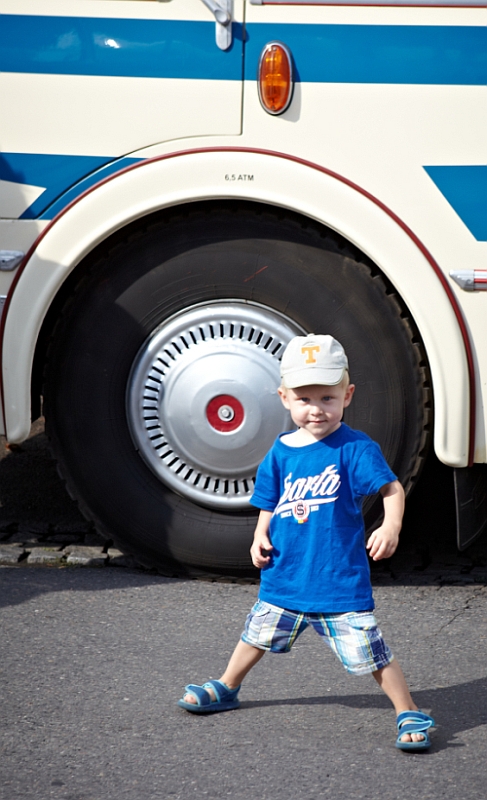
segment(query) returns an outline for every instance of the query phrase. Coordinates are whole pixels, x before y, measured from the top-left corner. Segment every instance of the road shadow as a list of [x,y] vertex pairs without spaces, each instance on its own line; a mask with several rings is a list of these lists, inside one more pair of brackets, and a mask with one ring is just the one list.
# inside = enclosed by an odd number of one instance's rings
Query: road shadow
[[169,578],[143,569],[112,567],[96,567],[90,568],[73,566],[57,567],[13,566],[15,567],[0,567],[0,608],[28,603],[35,598],[47,593],[62,592],[74,590],[78,592],[111,591],[115,589],[123,589],[182,582],[191,579],[179,578]]
[[[456,742],[454,738],[463,732],[472,730],[487,724],[487,677],[445,687],[414,691],[414,698],[419,707],[431,712],[435,720],[437,727],[432,736],[432,747],[428,752],[436,752],[448,748],[466,746],[461,742]],[[333,695],[328,693],[322,696],[254,701],[242,701],[241,709],[254,709],[268,707],[313,706],[342,706],[353,709],[376,709],[390,710],[391,704],[385,695],[371,694]]]

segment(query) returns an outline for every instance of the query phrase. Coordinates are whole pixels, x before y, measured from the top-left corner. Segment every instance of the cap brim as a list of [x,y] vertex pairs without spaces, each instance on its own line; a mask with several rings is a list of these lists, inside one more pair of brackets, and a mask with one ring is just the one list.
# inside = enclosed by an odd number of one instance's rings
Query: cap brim
[[319,368],[313,369],[309,368],[291,372],[281,377],[282,385],[286,388],[292,389],[304,386],[315,385],[321,385],[334,386],[339,384],[342,380],[347,368],[333,369],[321,369]]

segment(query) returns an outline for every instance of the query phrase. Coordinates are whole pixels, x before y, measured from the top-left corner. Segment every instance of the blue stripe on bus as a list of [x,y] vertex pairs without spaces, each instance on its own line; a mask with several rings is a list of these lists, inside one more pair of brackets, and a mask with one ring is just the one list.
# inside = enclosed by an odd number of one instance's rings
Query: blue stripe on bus
[[10,153],[0,152],[0,179],[17,184],[24,184],[41,187],[46,189],[23,214],[21,218],[34,219],[52,202],[69,187],[75,184],[86,175],[93,172],[108,163],[114,160],[113,156],[100,157],[90,156],[56,155],[21,153]]
[[227,51],[220,50],[215,44],[215,22],[105,18],[56,16],[1,15],[0,28],[2,35],[2,45],[0,49],[0,72],[159,78],[242,80],[243,59],[242,52],[242,26],[236,22],[233,26],[234,43]]
[[72,200],[92,185],[113,173],[141,160],[140,158],[121,157],[123,158],[64,155],[7,153],[0,153],[0,179],[16,184],[23,184],[45,188],[44,192],[23,212],[20,219],[33,219],[37,218],[50,219]]
[[[111,162],[100,169],[84,178],[61,195],[39,215],[39,219],[52,220],[63,208],[89,188],[103,180],[107,177],[131,165],[144,160],[139,158],[122,157]],[[27,211],[31,214],[34,210],[34,204]],[[26,218],[26,211],[21,218]]]
[[[242,73],[242,25],[233,23],[234,43],[228,51],[220,51],[215,43],[215,22],[3,15],[1,19],[3,44],[0,53],[0,70],[8,72],[190,79],[240,80]],[[255,80],[260,50],[269,40],[283,40],[293,52],[297,81],[317,82],[477,85],[487,84],[487,27],[466,26],[319,25],[314,24],[253,23],[246,26],[246,55],[245,78]]]
[[290,48],[293,57],[297,82],[330,82],[399,84],[483,85],[487,83],[487,27],[431,26],[267,24],[247,25],[248,40],[246,44],[245,78],[255,81],[257,64],[262,47],[269,41],[280,40]]
[[487,241],[487,164],[477,166],[425,166],[424,168],[437,187],[473,235],[479,241]]

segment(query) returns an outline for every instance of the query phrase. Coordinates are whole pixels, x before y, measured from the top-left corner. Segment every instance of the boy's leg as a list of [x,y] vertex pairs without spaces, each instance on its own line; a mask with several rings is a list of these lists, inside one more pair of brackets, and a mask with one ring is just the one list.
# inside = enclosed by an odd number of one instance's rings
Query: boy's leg
[[[419,710],[411,696],[402,671],[397,661],[393,658],[390,650],[385,643],[372,611],[352,612],[348,614],[312,615],[310,621],[317,632],[324,637],[325,642],[331,647],[347,670],[355,675],[372,672],[376,681],[394,705],[396,715],[406,712]],[[422,733],[403,733],[398,740],[405,743],[419,743],[428,738]],[[401,723],[406,725],[408,721],[406,717]]]
[[240,639],[230,659],[226,669],[220,679],[224,683],[229,687],[233,689],[240,685],[250,670],[260,661],[264,654],[265,650],[257,648],[241,640]]
[[[416,711],[419,709],[412,699],[407,684],[400,666],[395,659],[386,666],[372,673],[375,679],[378,684],[389,698],[393,704],[397,715],[406,711]],[[405,734],[400,737],[400,741],[407,742],[420,742],[426,737],[421,733]]]
[[[229,689],[236,689],[241,683],[253,666],[258,663],[265,653],[265,650],[259,649],[240,640],[237,645],[223,674],[219,680],[226,684]],[[183,700],[189,703],[196,703],[195,699],[192,695],[186,694]],[[213,690],[209,688],[207,690],[214,701],[215,698]]]

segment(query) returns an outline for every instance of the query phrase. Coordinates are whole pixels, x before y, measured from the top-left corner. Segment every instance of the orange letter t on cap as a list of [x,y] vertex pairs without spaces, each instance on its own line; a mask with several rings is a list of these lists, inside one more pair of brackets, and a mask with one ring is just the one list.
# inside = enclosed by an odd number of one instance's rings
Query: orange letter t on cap
[[320,352],[320,345],[315,345],[313,346],[306,346],[301,348],[301,352],[304,354],[307,353],[307,358],[305,362],[307,364],[312,364],[317,363],[313,353],[313,351]]

